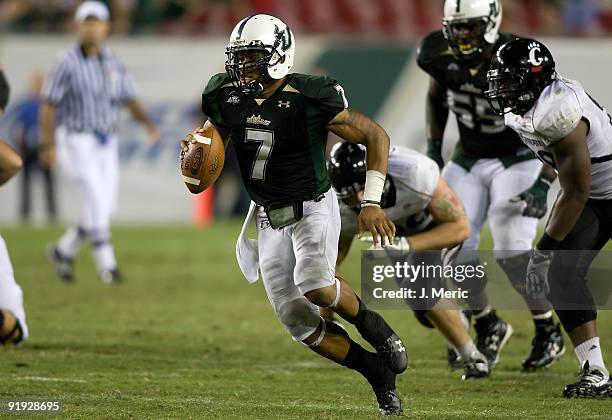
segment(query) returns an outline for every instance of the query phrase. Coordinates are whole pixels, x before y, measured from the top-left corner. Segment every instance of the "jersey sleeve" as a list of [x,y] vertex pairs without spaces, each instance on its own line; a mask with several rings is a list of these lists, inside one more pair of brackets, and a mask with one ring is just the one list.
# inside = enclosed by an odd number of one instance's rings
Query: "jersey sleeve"
[[317,92],[314,92],[315,98],[314,104],[321,117],[327,122],[331,121],[336,115],[349,106],[343,87],[334,79],[330,77],[324,76],[319,79],[320,84]]
[[124,66],[122,69],[121,75],[120,94],[119,92],[120,100],[123,103],[130,102],[136,98],[136,86],[133,78]]
[[417,63],[419,67],[433,78],[440,82],[444,79],[444,75],[439,66],[439,61],[441,56],[448,48],[447,44],[441,31],[437,31],[431,33],[421,40],[417,49]]
[[543,94],[538,102],[534,116],[534,125],[537,132],[546,138],[546,142],[548,146],[553,144],[566,137],[576,129],[583,116],[583,109],[575,92],[570,88],[558,85],[556,82],[544,96]]
[[388,163],[388,172],[393,178],[396,183],[400,183],[404,188],[402,189],[408,197],[402,197],[413,203],[418,203],[421,209],[425,209],[429,204],[437,187],[440,177],[440,171],[438,166],[433,160],[421,153],[406,148],[394,147],[391,152]]
[[55,105],[59,104],[64,98],[69,87],[69,78],[70,76],[68,64],[68,59],[67,54],[58,58],[53,67],[41,93],[43,100],[47,101]]
[[219,93],[221,88],[228,80],[228,76],[223,72],[212,77],[209,81],[202,95],[202,111],[215,126],[226,127],[226,124],[223,118],[219,101]]

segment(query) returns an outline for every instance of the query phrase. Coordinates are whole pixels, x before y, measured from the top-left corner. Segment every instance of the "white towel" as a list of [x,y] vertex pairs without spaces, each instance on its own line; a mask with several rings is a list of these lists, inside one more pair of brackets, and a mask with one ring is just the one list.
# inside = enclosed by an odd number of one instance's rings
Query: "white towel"
[[256,212],[257,206],[254,202],[251,202],[248,212],[236,244],[236,255],[239,267],[249,283],[254,283],[258,280],[259,276],[258,244],[257,240],[248,238],[247,233],[248,226],[250,223]]

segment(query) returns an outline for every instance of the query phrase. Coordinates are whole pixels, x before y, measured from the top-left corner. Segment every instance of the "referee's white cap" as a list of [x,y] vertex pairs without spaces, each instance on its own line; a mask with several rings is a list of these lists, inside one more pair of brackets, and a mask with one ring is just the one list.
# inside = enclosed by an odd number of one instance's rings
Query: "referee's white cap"
[[102,21],[108,21],[110,15],[109,10],[105,4],[99,1],[89,0],[91,1],[86,1],[79,5],[76,11],[75,16],[75,21],[79,23],[84,22],[87,18],[92,17]]

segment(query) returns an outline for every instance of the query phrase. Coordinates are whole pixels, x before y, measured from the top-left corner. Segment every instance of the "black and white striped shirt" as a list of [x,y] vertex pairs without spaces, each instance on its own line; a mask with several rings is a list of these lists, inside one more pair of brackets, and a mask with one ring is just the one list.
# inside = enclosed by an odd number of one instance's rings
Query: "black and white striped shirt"
[[43,90],[43,98],[56,106],[58,125],[64,125],[68,131],[83,132],[96,132],[111,134],[114,130],[120,108],[135,97],[135,89],[133,81],[122,62],[108,48],[104,48],[98,56],[87,56],[81,46],[77,45],[59,56]]

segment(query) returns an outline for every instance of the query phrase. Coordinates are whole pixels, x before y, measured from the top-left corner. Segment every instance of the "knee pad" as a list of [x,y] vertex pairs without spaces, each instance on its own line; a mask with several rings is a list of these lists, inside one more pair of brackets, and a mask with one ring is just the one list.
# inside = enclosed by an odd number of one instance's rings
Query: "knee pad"
[[505,200],[503,205],[498,203],[492,206],[489,211],[489,222],[493,236],[494,250],[499,252],[518,251],[525,252],[532,249],[532,243],[537,231],[538,219],[536,218],[523,216],[517,213],[516,203],[511,203]]
[[414,315],[421,325],[425,326],[427,328],[434,329],[435,327],[429,320],[426,316],[426,314],[430,311],[424,310],[415,310],[413,311]]
[[525,294],[527,268],[530,258],[530,252],[527,252],[506,258],[497,258],[497,262],[503,270],[513,286],[521,295]]
[[[312,303],[317,306],[321,308],[335,308],[340,300],[341,294],[341,284],[338,278],[334,278],[334,292],[333,299],[330,295],[329,297],[323,294],[319,294],[314,296],[309,296],[307,299]],[[313,292],[324,288],[319,288],[308,291],[304,294],[305,296]]]
[[322,318],[320,317],[318,307],[302,296],[294,299],[279,303],[275,310],[278,319],[295,341],[301,341],[313,334],[321,322]]
[[99,247],[108,243],[111,238],[111,234],[110,229],[106,228],[94,228],[89,230],[89,235],[91,242],[94,247]]
[[557,315],[566,332],[570,332],[574,329],[586,323],[586,322],[593,321],[597,319],[597,313],[595,309],[589,310],[556,310]]

